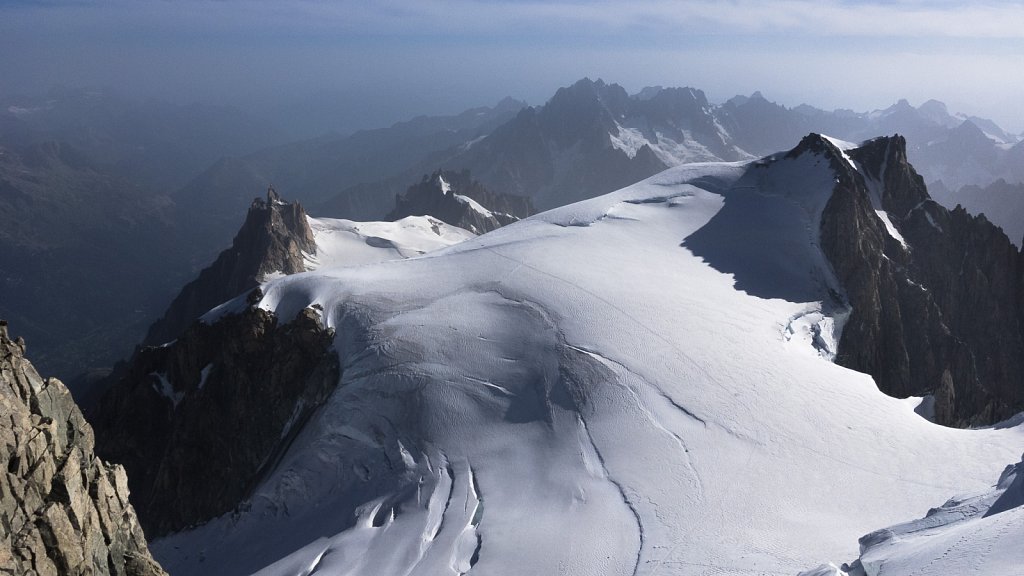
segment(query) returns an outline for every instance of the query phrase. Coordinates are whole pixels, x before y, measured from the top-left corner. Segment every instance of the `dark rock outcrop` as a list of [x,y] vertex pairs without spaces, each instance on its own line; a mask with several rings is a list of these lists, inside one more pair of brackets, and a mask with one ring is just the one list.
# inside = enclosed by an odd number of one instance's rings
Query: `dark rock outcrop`
[[[471,178],[469,171],[465,170],[459,172],[439,170],[430,175],[424,175],[419,183],[409,187],[405,193],[396,197],[396,207],[385,219],[396,220],[409,216],[432,216],[448,224],[471,231],[477,234],[482,234],[529,216],[534,213],[530,198],[492,192]],[[476,202],[484,211],[473,206],[466,198]]]
[[291,274],[304,271],[303,252],[315,252],[315,242],[305,212],[300,204],[284,202],[271,187],[265,200],[258,198],[253,200],[244,223],[235,237],[231,247],[221,253],[215,262],[201,272],[198,278],[185,286],[161,318],[151,326],[144,341],[143,345],[155,345],[174,339],[197,318],[215,306],[256,287],[265,275],[276,272]]
[[[853,309],[842,333],[836,362],[873,376],[883,392],[899,397],[935,394],[937,422],[959,426],[991,424],[1024,410],[1024,259],[1002,231],[983,217],[973,217],[962,209],[947,210],[929,198],[924,182],[907,160],[906,141],[900,136],[876,139],[846,153],[862,167],[855,171],[831,142],[811,134],[790,155],[816,151],[830,157],[837,176],[836,187],[821,217],[821,244]],[[907,246],[890,235],[876,210],[884,210]]]
[[[334,389],[341,377],[337,356],[332,349],[334,331],[322,326],[317,311],[305,308],[292,322],[280,323],[272,313],[250,306],[239,314],[227,315],[212,324],[195,322],[171,344],[139,349],[100,402],[93,419],[102,456],[123,464],[128,472],[134,501],[141,521],[151,535],[161,535],[214,518],[235,508],[250,492],[291,440],[291,436]],[[249,298],[259,297],[256,289]]]
[[12,341],[8,336],[6,322],[0,321],[0,458],[6,468],[0,476],[0,573],[19,575],[83,575],[158,576],[165,573],[150,556],[143,533],[128,499],[128,485],[124,469],[101,461],[94,453],[93,432],[62,383],[55,378],[43,379],[24,356],[25,346],[23,339]]

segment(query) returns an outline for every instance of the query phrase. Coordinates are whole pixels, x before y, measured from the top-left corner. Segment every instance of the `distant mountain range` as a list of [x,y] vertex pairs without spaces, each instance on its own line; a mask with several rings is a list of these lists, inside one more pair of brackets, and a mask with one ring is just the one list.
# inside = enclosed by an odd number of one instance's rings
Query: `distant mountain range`
[[182,186],[220,157],[253,152],[284,141],[283,133],[270,122],[245,113],[234,107],[196,104],[181,106],[155,100],[138,101],[110,91],[58,88],[38,96],[0,96],[0,143],[12,148],[47,141],[57,141],[72,146],[93,162],[155,191],[168,193]]
[[[128,104],[93,92],[11,102],[0,117],[0,308],[48,366],[72,375],[99,368],[71,384],[89,400],[90,428],[58,380],[43,380],[26,359],[26,343],[0,322],[0,412],[13,414],[0,438],[9,463],[0,498],[0,572],[161,574],[142,541],[145,526],[155,558],[175,574],[629,574],[665,570],[793,574],[832,558],[804,576],[865,575],[881,571],[959,576],[968,567],[1009,575],[1024,562],[1024,462],[1024,254],[994,222],[1020,234],[1020,139],[987,120],[953,115],[938,101],[865,113],[781,107],[757,93],[712,105],[699,89],[652,87],[631,95],[618,85],[583,79],[534,108],[513,100],[451,116],[418,119],[377,130],[282,145],[260,120],[203,107]],[[925,182],[944,200],[994,212],[990,218],[936,203]]]
[[692,88],[648,87],[631,96],[620,85],[584,79],[559,90],[542,106],[530,107],[508,100],[491,109],[479,109],[454,117],[418,120],[347,137],[312,140],[226,161],[210,169],[181,192],[182,197],[201,198],[214,212],[237,214],[247,201],[236,186],[243,181],[255,186],[274,182],[321,213],[359,219],[379,219],[393,207],[392,198],[411,183],[439,168],[457,171],[468,168],[483,185],[496,192],[528,196],[543,210],[619,188],[672,166],[690,162],[751,159],[782,149],[809,132],[818,132],[857,142],[883,134],[901,134],[907,139],[908,155],[928,183],[940,181],[953,190],[965,185],[987,185],[1001,178],[1013,183],[1024,180],[1020,159],[1024,157],[1022,138],[983,118],[951,114],[943,103],[931,99],[916,108],[903,99],[887,109],[861,113],[848,110],[825,111],[805,104],[791,109],[767,100],[759,93],[733,98],[721,104],[711,104],[702,91]]
[[262,148],[280,138],[273,126],[231,108],[199,105],[177,106],[155,101],[139,102],[106,92],[61,89],[39,96],[0,96],[0,294],[0,317],[9,319],[34,346],[33,356],[44,371],[71,380],[87,369],[107,367],[124,356],[184,281],[216,251],[192,232],[192,222],[203,214],[178,209],[171,193],[223,155]]
[[[512,99],[449,116],[419,117],[384,128],[284,144],[272,124],[229,108],[140,103],[102,92],[58,90],[37,98],[7,97],[0,104],[0,211],[0,254],[8,296],[0,302],[0,313],[19,324],[37,350],[35,358],[46,371],[70,378],[84,369],[104,366],[124,355],[181,284],[229,244],[255,192],[272,185],[322,216],[378,221],[396,209],[396,199],[426,176],[441,170],[456,174],[469,169],[474,180],[493,194],[522,196],[540,211],[617,189],[683,162],[751,159],[783,149],[809,132],[827,133],[853,142],[892,132],[906,136],[908,156],[943,203],[984,211],[1017,242],[1022,235],[1014,215],[1024,211],[1024,196],[1012,192],[1024,178],[1024,142],[987,119],[950,114],[944,105],[932,100],[915,108],[905,101],[875,112],[825,111],[806,105],[789,108],[771,102],[758,93],[714,104],[698,89],[650,87],[630,95],[619,85],[585,79],[557,91],[546,104],[532,107]],[[997,194],[974,198],[975,190],[1001,180],[1008,184]],[[84,228],[101,240],[79,242]],[[98,285],[96,297],[81,297]]]
[[[361,131],[347,136],[329,135],[310,140],[273,147],[248,155],[225,158],[212,165],[174,195],[175,202],[190,211],[199,211],[209,216],[199,232],[224,245],[252,197],[252,190],[260,190],[272,185],[286,195],[300,200],[316,213],[359,220],[378,220],[394,207],[394,198],[423,175],[435,171],[437,163],[427,160],[434,154],[482,138],[513,117],[526,104],[506,98],[493,107],[474,108],[455,116],[419,117],[383,129]],[[413,166],[430,166],[422,169],[409,170]]]
[[189,257],[166,196],[150,194],[120,174],[96,164],[75,147],[65,143],[45,142],[17,148],[0,147],[0,316],[9,320],[34,346],[33,355],[41,366],[69,379],[86,368],[108,366],[128,352],[153,315],[161,309],[175,290],[170,285],[181,283],[189,274]]

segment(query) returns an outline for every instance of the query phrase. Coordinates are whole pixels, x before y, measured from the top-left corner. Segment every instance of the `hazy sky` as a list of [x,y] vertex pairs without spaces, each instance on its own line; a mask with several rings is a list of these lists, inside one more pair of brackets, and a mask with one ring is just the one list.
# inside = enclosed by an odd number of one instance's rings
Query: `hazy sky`
[[52,85],[109,86],[137,95],[160,96],[177,102],[202,101],[265,107],[284,103],[307,111],[339,109],[325,124],[348,127],[379,125],[420,114],[453,113],[474,105],[492,104],[507,94],[540,105],[559,87],[586,76],[619,83],[632,93],[647,85],[690,86],[703,89],[714,102],[760,90],[770,99],[791,107],[804,102],[823,108],[847,107],[860,111],[886,107],[902,97],[917,105],[930,97],[945,101],[951,109],[992,118],[1014,132],[1024,130],[1024,6],[1020,0],[979,2],[909,1],[886,2],[783,0],[585,2],[581,1],[401,0],[390,2],[218,0],[151,1],[143,0],[25,2],[0,0],[0,92],[42,91]]

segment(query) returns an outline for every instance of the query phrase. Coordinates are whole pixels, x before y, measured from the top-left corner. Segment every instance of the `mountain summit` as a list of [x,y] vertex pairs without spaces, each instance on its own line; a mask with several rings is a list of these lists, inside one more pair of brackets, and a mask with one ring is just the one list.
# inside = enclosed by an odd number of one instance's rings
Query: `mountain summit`
[[211,308],[257,286],[264,277],[277,273],[290,274],[304,271],[304,252],[315,252],[314,237],[301,204],[285,202],[271,186],[266,192],[266,199],[256,198],[252,201],[244,223],[232,242],[231,248],[222,252],[214,263],[203,271],[196,280],[185,286],[161,319],[150,327],[144,343],[151,345],[160,344],[174,339],[190,324]]

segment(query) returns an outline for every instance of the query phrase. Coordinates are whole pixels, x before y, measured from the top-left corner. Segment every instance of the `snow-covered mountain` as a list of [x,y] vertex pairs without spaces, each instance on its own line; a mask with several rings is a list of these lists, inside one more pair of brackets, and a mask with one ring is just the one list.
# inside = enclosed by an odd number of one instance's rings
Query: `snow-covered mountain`
[[[398,177],[409,181],[440,166],[449,170],[470,169],[483,184],[494,191],[528,196],[543,210],[615,190],[671,166],[700,161],[733,161],[763,156],[787,149],[809,132],[827,133],[849,141],[863,141],[879,134],[901,133],[908,141],[908,155],[928,183],[943,180],[953,188],[969,183],[985,185],[1001,177],[1016,181],[1015,155],[1009,150],[1020,141],[1018,136],[1005,132],[990,120],[949,113],[945,104],[931,99],[916,108],[904,99],[885,109],[866,112],[843,110],[825,111],[805,104],[791,109],[770,101],[759,93],[733,98],[721,104],[712,104],[699,89],[648,87],[633,95],[617,84],[585,78],[559,90],[542,106],[522,109],[514,118],[482,135],[435,154]],[[365,183],[341,195],[347,198],[367,193],[375,187]],[[395,187],[394,180],[377,184],[382,191]]]
[[[326,354],[334,331],[323,328],[312,310],[302,322],[278,323],[276,316],[258,310],[212,326],[199,320],[211,307],[286,275],[321,269],[334,270],[417,256],[474,238],[475,234],[430,216],[409,216],[393,222],[365,222],[309,217],[299,203],[284,201],[271,187],[264,198],[255,198],[232,245],[179,292],[162,319],[152,325],[147,340],[128,361],[118,365],[109,377],[97,383],[85,404],[101,438],[99,453],[130,468],[141,521],[151,535],[178,529],[230,510],[245,496],[273,460],[290,431],[317,409],[338,382],[337,358]],[[232,445],[210,440],[228,437],[245,438]],[[204,483],[214,477],[221,481],[216,489],[208,489]]]
[[[902,365],[897,358],[876,362],[862,337],[905,349],[913,375],[931,373],[917,364],[910,328],[922,314],[942,319],[944,292],[919,270],[943,254],[924,245],[966,233],[982,251],[1009,242],[965,214],[953,215],[928,199],[898,137],[855,146],[812,135],[791,151],[755,161],[683,165],[616,192],[560,208],[423,256],[354,267],[330,267],[277,278],[207,314],[194,335],[150,352],[150,362],[119,390],[123,403],[148,398],[132,416],[97,427],[102,440],[119,439],[125,452],[164,456],[139,466],[171,493],[132,491],[165,499],[149,522],[163,527],[153,553],[172,574],[675,574],[793,574],[828,561],[852,561],[860,556],[858,537],[913,518],[954,495],[991,490],[1005,465],[1021,460],[1024,426],[1009,424],[977,430],[948,429],[925,420],[922,399],[893,399],[879,390]],[[960,559],[1022,562],[1016,503],[982,540],[959,532]],[[1020,254],[1014,250],[1006,287],[965,284],[1015,318],[1021,308]],[[943,376],[932,389],[958,392],[956,398],[935,398],[951,409],[985,410],[995,401],[1020,406],[1014,390],[982,390],[962,405],[959,385]],[[929,574],[960,574],[938,545],[919,549]],[[166,535],[197,520],[195,502],[234,508],[204,524]],[[880,382],[830,361],[835,359],[882,370]],[[222,433],[190,438],[188,424],[219,425]],[[259,425],[231,427],[245,406]],[[275,392],[295,381],[311,383],[304,392]],[[956,358],[970,358],[973,344],[963,338]],[[989,261],[963,269],[980,279]],[[168,427],[153,446],[154,421]],[[161,421],[144,410],[155,405],[163,410]],[[146,479],[126,463],[134,483]]]
[[299,202],[286,202],[271,186],[265,200],[257,197],[252,201],[243,224],[229,247],[192,282],[185,286],[160,319],[150,327],[143,345],[158,345],[174,339],[188,326],[211,308],[257,286],[269,278],[312,270],[323,266],[334,267],[358,265],[417,255],[459,242],[476,235],[428,216],[409,217],[393,222],[354,222],[347,220],[310,218]]
[[[449,224],[429,215],[419,216],[408,216],[394,221],[372,222],[355,222],[347,220],[309,217],[315,241],[315,249],[305,255],[305,270],[328,269],[369,264],[418,256],[456,244],[475,237],[475,233]],[[269,279],[280,274],[264,278]]]
[[700,89],[647,87],[633,95],[617,84],[585,78],[556,91],[545,104],[532,107],[507,99],[490,108],[472,109],[455,116],[417,119],[344,137],[329,136],[271,148],[239,158],[224,158],[175,194],[178,204],[212,215],[196,223],[197,234],[223,242],[249,198],[249,191],[273,182],[288,190],[302,191],[299,199],[317,213],[357,220],[379,220],[394,208],[394,198],[439,168],[457,173],[467,169],[491,192],[529,197],[539,209],[548,209],[616,190],[673,166],[689,162],[750,160],[786,149],[809,132],[826,133],[856,143],[880,134],[901,133],[908,141],[908,155],[928,183],[942,180],[954,190],[965,184],[986,185],[1000,178],[1016,183],[1022,179],[1012,148],[1022,149],[1019,136],[1006,132],[989,119],[950,113],[943,103],[931,100],[915,107],[904,99],[885,109],[872,111],[824,110],[808,105],[789,108],[770,101],[759,93],[733,98],[721,104],[712,103]]
[[531,197],[539,209],[548,209],[623,187],[672,166],[687,162],[748,159],[754,157],[733,145],[727,131],[719,124],[713,108],[702,91],[691,88],[652,89],[631,97],[621,86],[585,78],[570,86],[559,89],[544,106],[524,109],[514,118],[485,137],[449,151],[447,156],[433,159],[443,167],[456,170],[467,168],[492,190]]

